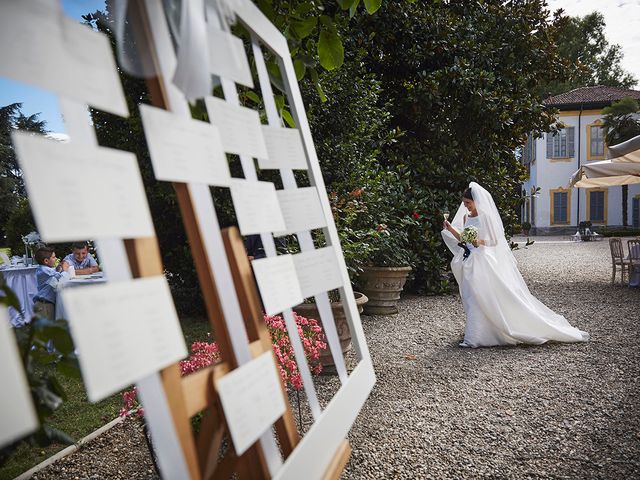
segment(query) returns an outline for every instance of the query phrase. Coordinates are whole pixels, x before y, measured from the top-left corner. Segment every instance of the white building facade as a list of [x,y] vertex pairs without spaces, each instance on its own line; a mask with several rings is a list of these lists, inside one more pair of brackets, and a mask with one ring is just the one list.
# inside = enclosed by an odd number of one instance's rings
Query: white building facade
[[[619,228],[623,226],[623,200],[622,187],[580,189],[568,187],[570,176],[583,165],[607,158],[607,146],[604,140],[603,119],[602,110],[612,102],[629,96],[640,100],[640,91],[609,87],[584,87],[548,99],[543,103],[560,110],[558,124],[562,127],[557,133],[545,133],[542,138],[530,138],[523,152],[523,162],[529,173],[529,179],[522,187],[528,195],[522,207],[521,220],[532,224],[532,233],[541,235],[548,234],[574,234],[580,222],[589,220],[593,225],[592,230],[597,232],[599,227]],[[627,226],[640,228],[640,185],[628,185]],[[530,196],[537,188],[541,190],[534,196]]]

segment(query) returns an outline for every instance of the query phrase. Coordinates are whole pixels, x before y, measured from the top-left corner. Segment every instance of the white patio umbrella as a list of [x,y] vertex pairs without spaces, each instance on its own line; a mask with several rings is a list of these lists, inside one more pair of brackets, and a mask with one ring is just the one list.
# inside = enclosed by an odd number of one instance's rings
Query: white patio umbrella
[[617,145],[608,147],[607,156],[608,159],[621,158],[627,159],[622,161],[640,162],[640,135],[639,135]]
[[607,186],[613,186],[635,184],[640,184],[640,136],[637,136],[627,141],[609,148],[609,155],[618,155],[608,160],[589,163],[582,166],[571,176],[570,185],[580,188],[589,188]]
[[612,160],[599,161],[584,165],[571,176],[570,185],[580,188],[587,188],[636,184],[640,184],[640,159],[633,163],[624,161],[616,162]]

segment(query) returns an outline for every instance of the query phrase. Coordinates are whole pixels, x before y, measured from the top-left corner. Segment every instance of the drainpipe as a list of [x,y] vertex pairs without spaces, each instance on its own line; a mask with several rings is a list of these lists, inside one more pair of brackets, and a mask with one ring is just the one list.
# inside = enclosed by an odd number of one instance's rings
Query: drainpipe
[[[581,102],[580,106],[580,110],[578,120],[578,138],[577,161],[578,171],[581,167],[581,118],[583,111],[583,103]],[[579,230],[580,216],[580,189],[577,189],[577,223],[576,225]]]

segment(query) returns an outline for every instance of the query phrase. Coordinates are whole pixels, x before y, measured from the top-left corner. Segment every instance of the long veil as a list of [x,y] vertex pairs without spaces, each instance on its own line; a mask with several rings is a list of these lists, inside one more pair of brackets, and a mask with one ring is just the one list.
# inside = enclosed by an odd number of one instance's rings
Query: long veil
[[[512,286],[529,291],[517,268],[517,263],[506,240],[503,223],[495,203],[490,193],[476,182],[470,182],[469,186],[471,190],[474,203],[478,213],[478,219],[480,223],[479,238],[484,241],[483,254],[488,257],[495,271],[509,284],[516,283]],[[457,231],[461,232],[464,227],[464,219],[468,212],[465,206],[461,203],[451,223]],[[444,230],[442,234],[444,241],[455,256],[463,250],[458,245],[458,240],[449,232]]]
[[[469,187],[470,187],[477,211],[481,227],[480,230],[480,239],[484,240],[486,246],[494,249],[493,254],[502,257],[501,260],[506,260],[513,263],[515,261],[505,237],[504,228],[500,215],[491,194],[479,184],[475,182],[470,182]],[[463,203],[461,203],[451,223],[460,233],[464,229],[464,217],[468,212]],[[457,239],[449,232],[445,230],[443,235],[445,242],[454,255],[460,250]]]
[[[479,229],[478,238],[484,241],[484,245],[472,250],[471,259],[464,261],[462,254],[463,249],[458,246],[458,240],[447,230],[442,231],[443,239],[454,255],[451,266],[459,286],[474,298],[478,309],[487,317],[502,334],[503,344],[523,342],[538,344],[548,340],[571,341],[584,341],[589,338],[588,334],[572,327],[564,317],[555,313],[531,294],[518,269],[516,260],[506,240],[503,223],[491,194],[476,182],[471,182],[469,186],[478,214]],[[461,232],[464,227],[464,221],[467,210],[462,203],[451,223],[457,231]]]

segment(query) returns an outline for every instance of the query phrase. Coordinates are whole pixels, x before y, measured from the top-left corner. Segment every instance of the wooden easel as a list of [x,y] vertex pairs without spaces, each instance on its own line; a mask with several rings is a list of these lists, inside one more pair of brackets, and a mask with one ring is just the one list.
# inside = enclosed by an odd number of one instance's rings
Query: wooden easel
[[[222,460],[218,461],[224,437],[229,437],[222,409],[214,387],[215,381],[231,371],[234,362],[232,358],[182,378],[177,363],[161,371],[165,392],[172,411],[174,424],[193,480],[218,479],[227,479],[236,471],[241,478],[258,479],[271,478],[263,454],[257,443],[238,458],[231,446]],[[224,241],[241,307],[253,357],[272,350],[271,338],[262,317],[262,309],[248,259],[245,252],[243,242],[236,227],[223,230]],[[289,456],[299,441],[299,437],[284,385],[280,384],[286,407],[284,415],[278,419],[275,425],[284,458]],[[338,450],[324,477],[328,480],[339,478],[349,458],[352,449],[346,439]],[[136,255],[136,246],[132,243],[127,246],[134,265],[151,265],[153,257],[160,259],[156,241],[145,242],[146,261]],[[192,433],[191,418],[201,412],[206,412],[197,436]],[[218,315],[211,323],[215,333],[227,331],[222,317]],[[210,302],[218,300],[216,290],[211,290],[207,296]],[[139,247],[143,245],[140,241],[136,241]]]
[[[162,382],[174,424],[192,480],[227,479],[235,472],[242,479],[264,479],[271,478],[262,447],[257,443],[240,456],[236,455],[229,440],[227,452],[221,452],[225,436],[230,439],[222,408],[215,389],[215,381],[238,366],[221,306],[215,277],[209,263],[207,249],[198,221],[191,192],[187,184],[173,183],[192,253],[209,321],[221,354],[222,362],[182,378],[177,363],[161,371]],[[237,228],[222,230],[225,248],[241,310],[252,358],[271,350],[275,362],[270,335],[264,322],[261,304],[243,242]],[[163,274],[157,240],[153,238],[126,242],[134,277]],[[291,454],[300,440],[284,386],[281,382],[281,390],[285,403],[285,412],[274,424],[284,460]],[[137,25],[137,43],[144,45],[154,61],[157,54],[151,37],[148,18],[143,2],[132,2],[131,9],[136,12],[132,19]],[[326,479],[338,479],[349,458],[351,450],[348,440],[344,440],[337,449],[324,475]],[[146,80],[152,99],[152,105],[166,110],[169,102],[162,78],[157,77]],[[204,412],[199,433],[194,435],[190,420],[200,412]]]

